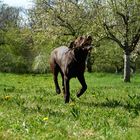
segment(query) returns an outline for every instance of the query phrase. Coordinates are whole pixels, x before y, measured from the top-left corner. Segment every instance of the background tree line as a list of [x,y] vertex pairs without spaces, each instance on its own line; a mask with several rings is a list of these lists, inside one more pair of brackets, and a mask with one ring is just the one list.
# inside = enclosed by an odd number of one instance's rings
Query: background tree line
[[[76,37],[82,35],[92,35],[94,48],[92,52],[89,56],[87,62],[87,67],[88,71],[92,71],[115,72],[119,73],[124,71],[124,81],[130,81],[130,73],[131,71],[135,72],[140,70],[140,47],[139,43],[140,35],[140,1],[138,0],[68,0],[34,0],[34,8],[26,10],[20,8],[10,7],[1,2],[0,3],[0,71],[11,72],[25,73],[29,72],[42,73],[49,72],[49,62],[48,64],[49,55],[52,49],[61,45],[67,45],[72,40]],[[26,13],[27,22],[25,22],[25,17],[21,16],[23,12]]]

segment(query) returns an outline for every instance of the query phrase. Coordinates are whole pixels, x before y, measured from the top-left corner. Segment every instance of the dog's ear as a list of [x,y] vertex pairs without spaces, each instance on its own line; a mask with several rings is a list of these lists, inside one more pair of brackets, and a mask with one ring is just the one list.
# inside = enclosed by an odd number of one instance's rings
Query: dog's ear
[[81,36],[77,38],[76,37],[75,44],[76,49],[77,47],[81,47],[84,41],[84,37],[83,36]]
[[87,37],[88,41],[92,41],[92,37],[90,36]]
[[71,49],[75,47],[75,42],[73,41],[69,44],[68,48],[72,48]]

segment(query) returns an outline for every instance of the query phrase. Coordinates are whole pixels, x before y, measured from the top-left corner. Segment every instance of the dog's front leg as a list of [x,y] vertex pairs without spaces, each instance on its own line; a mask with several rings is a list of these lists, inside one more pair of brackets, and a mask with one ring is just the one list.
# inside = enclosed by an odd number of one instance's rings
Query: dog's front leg
[[78,93],[77,92],[77,97],[79,97],[86,91],[87,87],[87,85],[85,81],[84,74],[81,75],[77,77],[82,86],[82,87]]
[[65,96],[64,94],[65,99],[65,103],[68,103],[69,101],[70,96],[69,87],[69,77],[68,79],[65,75],[64,78],[64,88]]

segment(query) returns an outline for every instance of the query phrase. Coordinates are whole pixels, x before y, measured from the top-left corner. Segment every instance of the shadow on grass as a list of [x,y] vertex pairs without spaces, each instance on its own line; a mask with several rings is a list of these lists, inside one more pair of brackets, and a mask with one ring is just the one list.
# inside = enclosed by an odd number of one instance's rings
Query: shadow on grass
[[11,86],[4,84],[0,84],[0,89],[1,89],[5,92],[13,92],[15,90],[15,86]]
[[27,113],[30,114],[34,114],[39,113],[45,116],[61,117],[64,118],[66,116],[65,113],[60,110],[54,109],[48,108],[50,107],[45,108],[41,106],[37,105],[36,107],[32,107],[24,106],[20,107],[22,113],[27,114]]
[[139,99],[140,97],[138,97],[138,100],[133,99],[136,97],[132,97],[134,98],[131,98],[127,100],[124,102],[118,100],[112,99],[110,99],[106,98],[106,100],[102,102],[80,102],[80,104],[90,107],[99,107],[103,108],[101,107],[106,108],[114,108],[121,107],[127,110],[127,111],[134,110],[140,111],[140,101]]

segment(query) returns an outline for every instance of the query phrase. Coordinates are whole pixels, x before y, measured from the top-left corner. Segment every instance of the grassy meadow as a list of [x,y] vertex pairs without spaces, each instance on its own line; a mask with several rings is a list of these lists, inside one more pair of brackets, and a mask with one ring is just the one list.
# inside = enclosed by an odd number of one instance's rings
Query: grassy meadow
[[[70,83],[71,95],[71,100],[69,104],[64,104],[63,94],[58,95],[55,93],[53,80],[51,74],[41,75],[20,75],[12,74],[0,73],[0,140],[139,140],[140,138],[140,74],[133,75],[130,83],[124,83],[121,75],[110,74],[102,73],[85,73],[85,77],[87,82],[88,88],[86,92],[82,95],[80,99],[76,98],[76,93],[81,86],[80,85],[77,79],[72,79]],[[61,81],[59,77],[59,81],[61,85]]]

